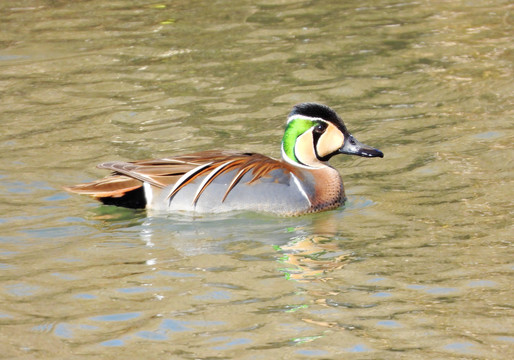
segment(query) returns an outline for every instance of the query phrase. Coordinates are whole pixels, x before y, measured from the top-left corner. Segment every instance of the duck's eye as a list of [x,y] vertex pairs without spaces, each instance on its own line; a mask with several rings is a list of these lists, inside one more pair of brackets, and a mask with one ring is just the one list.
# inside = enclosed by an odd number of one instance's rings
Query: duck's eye
[[326,130],[327,126],[327,124],[323,123],[318,123],[314,128],[314,132],[320,134],[321,134]]

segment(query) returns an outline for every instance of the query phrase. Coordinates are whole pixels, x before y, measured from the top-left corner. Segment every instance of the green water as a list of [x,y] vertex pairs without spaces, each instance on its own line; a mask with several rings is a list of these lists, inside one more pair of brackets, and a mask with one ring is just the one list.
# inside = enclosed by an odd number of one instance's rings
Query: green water
[[[306,1],[284,0],[240,1],[34,1],[0,2],[0,346],[3,358],[295,359],[506,359],[514,358],[512,213],[513,209],[513,7],[508,1]],[[336,109],[358,140],[384,151],[384,160],[340,156],[330,161],[342,173],[349,201],[344,208],[309,216],[283,219],[260,214],[235,214],[194,217],[175,213],[167,217],[99,205],[88,198],[67,194],[61,187],[105,175],[94,166],[102,161],[152,158],[216,148],[256,151],[278,158],[286,117],[294,103],[317,100]]]

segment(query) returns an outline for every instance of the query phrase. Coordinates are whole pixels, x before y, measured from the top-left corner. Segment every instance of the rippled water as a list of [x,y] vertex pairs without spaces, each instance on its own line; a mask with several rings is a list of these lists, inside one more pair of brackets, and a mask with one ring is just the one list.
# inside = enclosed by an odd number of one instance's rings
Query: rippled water
[[[335,1],[313,2],[290,0],[234,1],[34,1],[0,2],[0,229],[0,346],[4,358],[36,358],[297,359],[510,359],[514,357],[512,216],[513,134],[513,10],[508,1]],[[285,119],[292,105],[302,101],[320,101],[336,109],[359,140],[384,150],[385,159],[337,158],[332,163],[342,172],[349,198],[346,208],[315,215],[287,219],[248,213],[197,217],[181,215],[161,216],[99,205],[87,198],[66,194],[61,187],[101,176],[103,172],[93,167],[101,161],[139,159],[220,147],[260,152],[277,157]]]

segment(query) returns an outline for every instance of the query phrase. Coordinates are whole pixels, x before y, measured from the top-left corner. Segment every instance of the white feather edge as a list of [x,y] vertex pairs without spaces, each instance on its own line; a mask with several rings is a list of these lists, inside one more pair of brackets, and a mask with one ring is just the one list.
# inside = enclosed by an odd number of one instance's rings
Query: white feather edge
[[210,162],[203,165],[194,168],[187,172],[179,178],[179,179],[165,197],[168,198],[173,194],[175,190],[179,187],[190,177],[195,173],[200,171],[211,165],[214,162]]
[[222,169],[235,161],[236,160],[231,160],[222,164],[211,171],[204,179],[199,185],[194,197],[193,198],[192,205],[195,206],[196,202],[198,199],[197,198],[204,187],[210,180],[211,179],[217,175]]

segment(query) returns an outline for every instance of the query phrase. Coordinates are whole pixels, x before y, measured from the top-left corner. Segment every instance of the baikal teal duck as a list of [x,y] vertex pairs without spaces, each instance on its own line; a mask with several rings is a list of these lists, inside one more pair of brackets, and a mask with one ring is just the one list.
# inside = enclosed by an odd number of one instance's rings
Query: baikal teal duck
[[230,211],[252,211],[272,213],[285,216],[293,216],[333,209],[342,205],[346,199],[341,175],[327,163],[332,156],[339,154],[357,155],[364,157],[384,157],[381,151],[361,143],[350,134],[340,117],[329,107],[314,102],[295,105],[288,118],[281,146],[283,156],[280,160],[256,153],[216,150],[206,151],[160,159],[129,162],[115,161],[98,164],[99,168],[110,170],[112,174],[100,180],[65,188],[71,192],[89,195],[105,204],[134,208],[145,208],[164,212],[186,211],[202,213],[216,213]]

